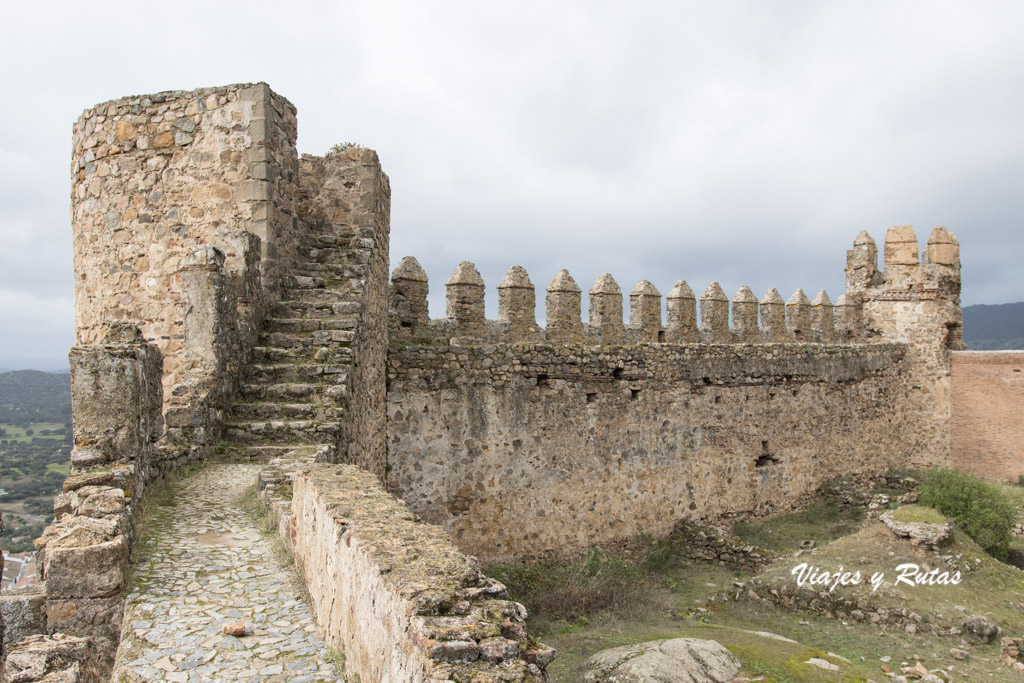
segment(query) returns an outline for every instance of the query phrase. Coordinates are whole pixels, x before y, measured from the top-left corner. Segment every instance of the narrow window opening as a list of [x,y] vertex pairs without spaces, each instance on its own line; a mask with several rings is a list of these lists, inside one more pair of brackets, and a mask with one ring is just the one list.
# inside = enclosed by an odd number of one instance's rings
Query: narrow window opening
[[596,402],[597,398],[597,392],[586,392],[586,403],[592,403]]
[[775,456],[769,453],[765,453],[757,457],[755,466],[758,468],[776,464],[778,460]]
[[721,403],[721,396],[715,396],[714,399],[714,404],[716,404],[716,405]]
[[637,389],[631,389],[631,400],[638,400],[639,395],[641,390]]
[[404,320],[400,322],[400,326],[403,328],[411,328],[413,324],[409,321]]
[[549,385],[549,376],[545,374],[538,374],[537,379],[537,387],[545,387]]
[[621,368],[615,368],[612,374],[613,378],[617,380],[622,378],[623,374],[623,369]]
[[665,331],[663,330],[659,330],[658,333],[658,342],[660,343],[664,343],[665,341]]

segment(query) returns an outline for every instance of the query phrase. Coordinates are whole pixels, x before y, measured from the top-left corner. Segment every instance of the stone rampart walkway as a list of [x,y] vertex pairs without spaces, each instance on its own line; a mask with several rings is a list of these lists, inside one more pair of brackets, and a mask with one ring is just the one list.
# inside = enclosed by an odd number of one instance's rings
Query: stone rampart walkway
[[[146,538],[139,539],[140,552],[132,590],[127,599],[125,625],[114,681],[169,681],[193,683],[202,681],[305,682],[338,680],[309,610],[300,595],[293,569],[273,554],[274,536],[265,536],[237,502],[240,495],[255,482],[258,464],[215,464],[181,481],[171,503],[154,509]],[[245,623],[246,635],[237,637],[223,633],[224,625]]]

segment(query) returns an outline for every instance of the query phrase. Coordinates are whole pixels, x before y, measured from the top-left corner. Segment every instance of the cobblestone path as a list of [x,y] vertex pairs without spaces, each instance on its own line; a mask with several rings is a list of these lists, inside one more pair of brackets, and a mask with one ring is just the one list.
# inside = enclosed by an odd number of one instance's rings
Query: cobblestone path
[[[147,538],[139,539],[140,552],[132,590],[127,599],[124,629],[114,681],[258,681],[295,683],[338,680],[307,605],[301,599],[293,569],[273,554],[273,536],[265,536],[251,517],[239,507],[238,498],[254,482],[259,464],[216,464],[181,481],[170,504],[158,507],[152,512]],[[238,622],[246,624],[246,636],[236,637],[221,632],[224,625]]]

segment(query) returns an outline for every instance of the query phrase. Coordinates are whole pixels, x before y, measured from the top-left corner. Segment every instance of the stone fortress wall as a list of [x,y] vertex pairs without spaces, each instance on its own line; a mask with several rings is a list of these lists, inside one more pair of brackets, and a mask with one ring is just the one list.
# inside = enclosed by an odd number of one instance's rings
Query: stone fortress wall
[[[254,378],[332,373],[325,394],[340,415],[336,440],[315,465],[265,470],[261,490],[308,583],[329,641],[353,653],[352,664],[367,681],[389,670],[416,671],[414,681],[452,674],[457,657],[493,655],[514,680],[540,680],[553,653],[527,639],[518,610],[463,552],[489,559],[531,558],[669,530],[680,519],[714,522],[792,509],[833,479],[866,477],[896,465],[950,463],[954,353],[960,347],[959,244],[943,227],[934,229],[922,251],[909,225],[889,229],[880,269],[876,243],[863,232],[847,255],[847,291],[833,303],[823,291],[811,301],[799,290],[787,302],[773,289],[759,301],[747,287],[730,300],[716,283],[697,298],[682,280],[668,292],[663,323],[661,293],[644,280],[630,292],[627,323],[622,292],[612,276],[602,276],[590,291],[589,320],[582,321],[580,288],[564,270],[546,287],[544,328],[535,323],[536,291],[525,270],[514,265],[500,283],[497,321],[485,319],[482,278],[470,262],[461,263],[447,282],[447,316],[429,320],[426,275],[415,259],[402,259],[388,280],[390,186],[375,153],[358,147],[318,158],[296,154],[296,109],[263,83],[123,98],[86,110],[75,126],[72,195],[77,341],[72,353],[74,445],[71,474],[56,505],[57,521],[42,538],[43,594],[17,603],[33,625],[17,633],[48,632],[54,648],[91,648],[108,671],[118,639],[135,519],[150,481],[181,464],[213,457],[226,437],[247,444],[238,456],[274,452],[274,423],[231,422],[232,401],[252,390]],[[408,656],[399,663],[381,658],[380,637]],[[289,360],[287,345],[299,339],[315,360]],[[482,623],[462,640],[449,640],[468,618]],[[293,480],[292,499],[273,493]],[[302,305],[282,299],[302,290]],[[359,611],[369,595],[372,614]],[[423,585],[438,589],[420,600]]]
[[471,263],[461,262],[446,283],[447,317],[427,320],[427,277],[414,258],[403,259],[391,276],[392,330],[388,372],[388,481],[391,489],[427,520],[447,527],[459,545],[489,560],[534,557],[630,538],[640,533],[667,534],[680,518],[715,523],[739,516],[769,514],[791,509],[836,476],[868,477],[891,467],[944,462],[948,453],[949,352],[959,344],[959,264],[956,240],[940,227],[933,230],[920,263],[913,229],[905,225],[888,230],[883,271],[878,270],[876,243],[863,232],[848,255],[848,291],[833,305],[823,290],[811,302],[800,289],[786,303],[774,288],[759,301],[746,286],[730,300],[715,282],[697,300],[686,282],[678,281],[667,296],[667,322],[662,326],[660,293],[652,283],[641,280],[629,294],[629,323],[624,323],[622,290],[609,274],[602,275],[590,290],[589,322],[581,321],[581,289],[564,269],[546,287],[546,328],[535,324],[535,290],[525,270],[513,265],[499,285],[498,320],[484,319],[484,281]]

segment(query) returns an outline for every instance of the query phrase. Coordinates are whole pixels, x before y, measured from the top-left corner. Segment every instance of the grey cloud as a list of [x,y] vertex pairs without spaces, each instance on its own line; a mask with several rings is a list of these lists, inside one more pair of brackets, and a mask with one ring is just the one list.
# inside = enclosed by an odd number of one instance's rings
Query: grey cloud
[[[184,1],[172,21],[161,10],[127,2],[67,3],[61,11],[28,2],[14,7],[0,32],[0,59],[23,66],[0,75],[9,106],[0,110],[0,227],[31,231],[29,240],[8,238],[0,260],[0,285],[12,314],[51,302],[50,314],[71,317],[70,236],[67,220],[69,125],[82,109],[96,102],[132,93],[264,79],[299,107],[300,151],[322,153],[334,142],[354,140],[378,150],[393,184],[393,261],[406,254],[418,255],[433,280],[432,313],[443,313],[443,282],[459,260],[475,260],[492,291],[508,265],[522,263],[541,290],[561,267],[569,267],[585,290],[601,272],[610,271],[625,289],[643,277],[665,291],[683,277],[699,292],[714,279],[731,295],[742,283],[763,289],[842,292],[845,250],[862,228],[881,242],[889,225],[913,223],[923,243],[932,224],[945,224],[963,243],[965,304],[1022,301],[1020,253],[1024,252],[1024,206],[1018,198],[1024,150],[1024,47],[1017,34],[1024,6],[1000,2],[906,4],[849,2],[813,3],[526,2],[504,7],[468,2],[296,3],[285,12],[279,3],[251,2],[246,12],[215,3]],[[41,338],[70,334],[20,324],[3,330],[0,357],[37,347]]]

